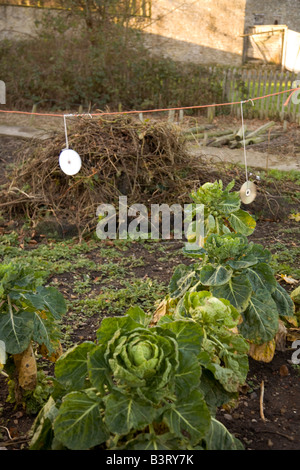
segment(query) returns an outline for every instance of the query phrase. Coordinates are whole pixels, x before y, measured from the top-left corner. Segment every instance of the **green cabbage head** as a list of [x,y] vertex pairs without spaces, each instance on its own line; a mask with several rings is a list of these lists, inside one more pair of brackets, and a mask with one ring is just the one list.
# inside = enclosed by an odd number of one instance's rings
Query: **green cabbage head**
[[178,352],[176,343],[172,337],[162,336],[157,329],[145,329],[139,328],[124,336],[122,335],[109,344],[106,355],[112,372],[115,379],[135,387],[142,387],[149,386],[149,381],[154,385],[159,388],[163,387],[170,378],[172,372],[172,368],[177,367],[178,359]]
[[[108,385],[112,384],[124,393],[137,394],[139,397],[155,403],[159,401],[163,396],[172,397],[174,392],[174,376],[179,364],[179,353],[178,346],[175,336],[169,331],[162,327],[145,328],[140,325],[133,324],[129,321],[120,327],[116,321],[114,335],[105,343],[105,338],[101,337],[101,345],[90,355],[91,371],[91,381],[96,387],[99,383]],[[102,363],[101,374],[98,372]],[[110,327],[114,321],[110,319]],[[103,325],[105,331],[105,320]]]

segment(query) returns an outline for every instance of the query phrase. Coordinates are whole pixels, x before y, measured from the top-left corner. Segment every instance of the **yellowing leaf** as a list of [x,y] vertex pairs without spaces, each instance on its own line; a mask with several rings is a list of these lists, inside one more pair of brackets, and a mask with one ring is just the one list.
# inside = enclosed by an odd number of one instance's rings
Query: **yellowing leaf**
[[55,352],[52,353],[48,358],[50,362],[56,362],[58,358],[62,355],[63,351],[61,344],[59,342],[59,345]]
[[264,362],[266,363],[271,362],[274,356],[275,352],[276,344],[274,339],[272,339],[272,340],[266,343],[259,345],[251,343],[250,346],[249,354],[254,360]]
[[300,286],[296,288],[291,292],[291,297],[294,302],[294,303],[299,304],[300,304]]
[[287,336],[287,340],[291,342],[295,341],[300,339],[300,328],[290,328],[288,331]]
[[168,300],[164,299],[163,299],[158,306],[153,315],[152,320],[150,326],[153,326],[157,324],[161,317],[168,314]]
[[290,276],[284,275],[286,274],[281,274],[280,277],[287,283],[293,285],[293,284],[297,284],[299,281],[295,279]]
[[283,321],[279,320],[278,330],[276,335],[275,338],[276,350],[283,351],[287,350],[286,349],[286,343],[287,329]]
[[293,327],[297,328],[298,327],[298,323],[297,318],[296,316],[285,316],[284,319],[285,322]]
[[58,345],[58,346],[55,351],[50,354],[45,344],[41,344],[39,348],[39,351],[42,356],[47,358],[50,362],[56,362],[58,358],[62,355],[63,351],[61,344],[60,342]]
[[18,373],[18,381],[20,386],[25,390],[34,390],[37,384],[37,368],[35,356],[32,348],[31,343],[26,350],[19,354],[14,355],[14,360]]
[[300,213],[295,213],[297,214],[290,214],[289,219],[292,219],[296,221],[296,222],[300,222]]

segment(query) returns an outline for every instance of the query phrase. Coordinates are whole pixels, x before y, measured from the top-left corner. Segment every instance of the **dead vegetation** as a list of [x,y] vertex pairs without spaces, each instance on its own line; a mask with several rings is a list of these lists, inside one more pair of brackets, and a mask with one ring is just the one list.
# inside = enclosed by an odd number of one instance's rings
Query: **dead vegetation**
[[112,118],[76,118],[68,122],[68,137],[69,147],[75,150],[81,156],[82,164],[80,172],[72,177],[65,175],[59,167],[59,154],[66,146],[65,135],[62,131],[52,139],[45,141],[31,141],[25,144],[14,167],[7,176],[8,180],[1,190],[1,211],[26,214],[30,219],[42,218],[45,214],[52,215],[58,220],[67,218],[69,222],[87,226],[95,217],[97,206],[102,203],[115,203],[120,195],[126,195],[129,203],[176,203],[186,202],[189,192],[199,181],[194,173],[209,173],[204,164],[189,155],[181,138],[176,125],[168,123],[152,122],[142,122],[127,116],[116,116]]
[[223,130],[214,130],[212,125],[193,127],[184,131],[184,136],[187,141],[200,141],[203,146],[207,146],[220,148],[227,145],[230,149],[241,148],[244,146],[251,146],[263,143],[270,143],[270,140],[276,139],[285,133],[276,131],[273,133],[271,128],[275,126],[275,121],[270,121],[253,130],[248,130],[247,126],[237,128],[237,129],[230,128]]
[[[142,122],[132,116],[119,115],[98,118],[84,117],[75,117],[68,120],[68,137],[69,147],[75,150],[81,156],[82,164],[80,172],[72,177],[64,174],[59,166],[59,154],[67,146],[63,129],[58,130],[54,137],[45,141],[31,140],[17,147],[14,159],[10,158],[10,169],[6,169],[6,177],[2,179],[0,187],[0,211],[9,221],[19,216],[31,221],[31,228],[37,228],[40,223],[44,224],[43,230],[58,229],[58,233],[65,236],[67,231],[71,230],[72,236],[79,234],[80,238],[86,231],[94,230],[97,224],[96,209],[102,203],[110,203],[118,207],[118,197],[126,194],[128,204],[141,203],[149,207],[153,203],[179,204],[190,203],[190,192],[205,182],[220,179],[226,184],[235,179],[235,190],[239,190],[246,178],[242,167],[220,161],[208,163],[205,157],[205,146],[201,157],[190,154],[188,135],[181,127],[171,122],[146,120]],[[276,220],[280,217],[280,202],[283,196],[279,190],[278,197],[270,196],[265,184],[259,183],[257,199],[250,207],[271,213]],[[205,124],[203,130],[214,132],[213,126]],[[287,187],[288,193],[296,190],[292,183],[292,188]]]

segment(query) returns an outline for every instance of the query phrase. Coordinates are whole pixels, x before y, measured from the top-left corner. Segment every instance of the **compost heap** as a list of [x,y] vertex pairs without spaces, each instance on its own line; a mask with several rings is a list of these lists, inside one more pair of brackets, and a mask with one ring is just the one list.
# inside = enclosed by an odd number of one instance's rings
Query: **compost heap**
[[31,141],[26,144],[2,191],[1,197],[3,210],[16,213],[24,213],[31,218],[40,218],[47,213],[59,220],[67,218],[69,222],[82,226],[95,224],[96,207],[102,203],[117,204],[119,195],[127,195],[128,204],[137,203],[150,204],[154,203],[181,204],[189,201],[189,193],[195,186],[199,186],[199,173],[202,181],[206,181],[205,164],[188,155],[182,135],[175,124],[163,122],[141,122],[133,117],[117,115],[104,118],[76,117],[68,122],[68,136],[69,148],[74,150],[81,156],[82,164],[80,172],[72,177],[64,174],[59,166],[59,154],[66,147],[65,136],[63,132],[45,141]]

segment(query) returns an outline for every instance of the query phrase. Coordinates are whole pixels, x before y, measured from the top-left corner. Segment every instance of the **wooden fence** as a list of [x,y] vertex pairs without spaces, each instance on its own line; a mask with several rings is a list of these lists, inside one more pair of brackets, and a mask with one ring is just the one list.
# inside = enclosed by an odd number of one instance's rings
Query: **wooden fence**
[[[227,103],[238,102],[255,98],[266,96],[266,98],[248,102],[243,105],[243,115],[247,118],[253,118],[279,120],[283,121],[286,120],[300,124],[300,93],[294,95],[295,101],[291,98],[287,106],[283,106],[290,94],[289,92],[273,95],[296,87],[300,87],[300,73],[270,69],[266,69],[260,66],[256,68],[233,68],[209,67],[209,71],[212,75],[214,80],[218,81],[222,91],[222,96],[220,96],[220,88],[212,102],[207,104],[216,103],[215,107],[208,107],[207,110],[199,111],[207,113],[208,121],[212,122],[216,114],[230,114],[240,118],[241,116],[241,107],[239,103],[220,107],[216,106],[218,102]],[[168,114],[168,120],[172,122],[175,120],[182,121],[183,117],[183,111],[175,118],[175,112],[170,110]],[[298,80],[298,84],[293,86],[293,83]]]
[[[228,69],[223,71],[222,83],[223,91],[222,99],[226,102],[232,102],[254,98],[269,95],[286,90],[291,89],[294,81],[299,80],[300,87],[300,75],[293,72],[274,70],[265,70],[261,67],[256,69]],[[284,104],[290,93],[283,93],[278,95],[269,97],[259,100],[255,100],[252,106],[251,102],[244,105],[243,110],[244,116],[250,118],[257,117],[262,119],[267,118],[293,121],[300,123],[300,103],[297,104],[291,99],[286,107]],[[240,105],[232,105],[230,110],[233,115],[240,116]],[[299,94],[297,101],[299,101]]]

